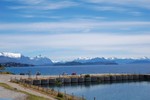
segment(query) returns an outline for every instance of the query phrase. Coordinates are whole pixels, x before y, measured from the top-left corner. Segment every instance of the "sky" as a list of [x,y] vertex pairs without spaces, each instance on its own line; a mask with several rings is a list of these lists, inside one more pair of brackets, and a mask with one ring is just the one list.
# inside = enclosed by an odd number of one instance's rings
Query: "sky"
[[150,0],[0,0],[0,52],[10,52],[21,53],[26,56],[34,57],[35,56],[40,55],[48,57],[53,60],[67,60],[74,59],[80,57],[117,57],[121,58],[128,57],[126,58],[133,57],[137,58],[140,57],[150,57]]

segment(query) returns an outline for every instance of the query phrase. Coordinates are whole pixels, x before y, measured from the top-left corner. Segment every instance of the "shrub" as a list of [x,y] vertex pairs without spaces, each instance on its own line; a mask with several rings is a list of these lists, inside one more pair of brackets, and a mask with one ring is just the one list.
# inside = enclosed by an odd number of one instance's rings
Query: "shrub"
[[58,80],[54,83],[58,86],[62,85],[62,82]]
[[74,100],[72,98],[68,98],[68,100]]
[[5,70],[5,67],[4,66],[0,64],[0,70]]
[[58,91],[57,97],[63,98],[63,94],[59,92]]
[[90,77],[90,75],[88,74],[86,74],[85,77]]

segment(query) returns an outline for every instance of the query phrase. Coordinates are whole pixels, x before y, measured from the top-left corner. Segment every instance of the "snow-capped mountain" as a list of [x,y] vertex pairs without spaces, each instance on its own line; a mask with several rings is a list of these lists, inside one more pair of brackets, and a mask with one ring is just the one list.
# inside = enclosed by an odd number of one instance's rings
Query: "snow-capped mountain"
[[122,64],[126,64],[141,63],[150,63],[150,58],[146,57],[138,58],[115,58],[117,57],[111,58],[105,58],[103,57],[99,58],[101,57],[97,57],[95,58],[80,58],[73,60],[74,62],[85,63],[99,63],[97,62],[101,63],[99,62],[108,63],[113,63]]
[[112,60],[106,59],[103,57],[101,58],[98,57],[94,58],[80,58],[73,60],[74,62],[87,63],[114,63]]
[[19,53],[11,53],[7,52],[4,52],[0,53],[0,63],[11,63],[9,62],[13,63],[11,62],[16,63],[28,64],[33,65],[51,65],[52,63],[52,62],[49,58],[38,56],[33,58],[27,57]]
[[31,64],[36,65],[50,65],[54,63],[49,59],[50,58],[39,56],[37,56],[33,58],[30,58],[33,63]]
[[0,55],[1,56],[13,58],[20,58],[21,56],[21,54],[19,53],[11,53],[5,52],[1,52]]
[[150,58],[145,57],[141,58],[115,58],[117,57],[109,58],[100,57],[90,58],[78,58],[74,60],[70,61],[65,61],[61,62],[57,61],[58,62],[52,62],[49,58],[40,56],[33,57],[33,58],[25,56],[19,53],[11,53],[7,52],[4,52],[0,53],[0,64],[7,64],[5,63],[14,64],[20,64],[37,65],[109,65],[114,64],[112,65],[117,64],[135,64],[150,63]]
[[95,58],[79,58],[72,61],[67,61],[62,63],[60,62],[55,63],[54,65],[111,65],[118,64],[116,62],[109,60],[108,60],[104,58],[101,58],[97,57]]

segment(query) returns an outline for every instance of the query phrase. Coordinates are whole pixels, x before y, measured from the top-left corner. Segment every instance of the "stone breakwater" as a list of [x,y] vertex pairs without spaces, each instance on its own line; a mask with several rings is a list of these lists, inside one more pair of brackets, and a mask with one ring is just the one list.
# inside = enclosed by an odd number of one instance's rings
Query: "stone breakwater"
[[107,82],[128,81],[149,81],[150,79],[150,75],[148,74],[89,74],[85,75],[70,75],[52,76],[46,77],[44,78],[39,76],[35,78],[31,78],[21,79],[19,80],[23,83],[34,85],[42,85],[57,84],[68,84],[79,83],[94,82],[103,83]]

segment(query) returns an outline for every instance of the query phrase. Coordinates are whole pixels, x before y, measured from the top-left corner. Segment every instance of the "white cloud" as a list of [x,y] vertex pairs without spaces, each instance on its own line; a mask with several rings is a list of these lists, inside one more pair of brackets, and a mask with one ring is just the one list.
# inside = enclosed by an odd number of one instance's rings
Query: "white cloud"
[[[61,56],[75,56],[84,54],[85,56],[102,55],[114,55],[118,56],[119,54],[123,55],[132,56],[130,55],[139,56],[145,56],[150,55],[150,34],[149,36],[150,31],[149,26],[150,28],[150,21],[109,21],[109,20],[113,20],[114,17],[111,19],[111,14],[107,16],[103,13],[97,14],[94,15],[88,8],[96,10],[104,11],[108,11],[127,12],[124,14],[131,14],[135,16],[139,16],[144,13],[137,11],[141,8],[150,9],[150,1],[148,0],[88,0],[83,2],[91,2],[89,3],[78,2],[74,0],[14,0],[4,0],[13,2],[17,1],[17,3],[11,5],[10,9],[18,9],[17,14],[18,12],[17,18],[19,15],[23,17],[32,18],[36,20],[38,14],[39,22],[32,23],[34,22],[20,23],[0,23],[0,51],[5,49],[6,51],[12,50],[27,51],[40,50],[51,50],[54,57],[56,56],[54,54],[62,54]],[[72,7],[79,7],[79,9],[85,9],[85,11],[82,15],[79,10],[79,15],[67,15],[63,15],[63,13],[59,13],[56,9],[70,8]],[[51,21],[53,22],[41,22],[40,18],[44,19],[47,18],[55,18],[58,22]],[[90,12],[89,14],[86,14],[86,10]],[[144,16],[139,18],[140,20],[144,18]],[[121,54],[120,52],[126,52],[125,54]],[[48,11],[46,10],[55,10],[57,11]],[[103,21],[106,17],[108,20]],[[101,14],[105,16],[97,16]],[[117,20],[121,20],[119,16]],[[21,20],[19,18],[16,22]],[[19,11],[23,14],[20,15]],[[29,21],[25,19],[24,21]],[[56,19],[62,20],[60,21]],[[60,55],[56,55],[59,57]]]
[[141,16],[144,12],[141,11],[141,8],[144,9],[150,10],[150,1],[148,0],[85,0],[87,1],[83,0],[81,1],[88,2],[88,6],[85,6],[85,8],[87,8],[99,11],[108,11],[120,13],[133,15],[134,16]]
[[89,6],[89,8],[94,10],[101,11],[109,11],[113,12],[124,13],[129,14],[135,16],[141,16],[143,13],[139,11],[132,8],[130,8],[122,6],[117,6],[113,5],[109,6],[111,5],[107,6],[108,5],[102,6],[97,6],[93,5],[95,6]]
[[72,58],[72,57],[87,56],[91,57],[96,56],[100,56],[108,57],[112,56],[119,57],[137,57],[148,56],[149,58],[150,52],[149,53],[150,47],[150,36],[149,34],[145,35],[126,35],[100,34],[63,34],[43,35],[42,34],[36,35],[20,35],[5,35],[0,34],[1,39],[0,40],[0,51],[6,50],[9,51],[14,50],[12,51],[25,52],[31,52],[35,51],[36,53],[39,49],[40,51],[44,50],[43,53],[48,52],[49,56],[51,55],[51,57],[57,59],[61,57]]
[[126,8],[114,6],[91,6],[89,7],[95,10],[104,11],[114,11],[121,12],[128,11],[128,9]]
[[129,12],[129,13],[135,16],[140,16],[144,14],[141,12],[136,11],[133,11]]
[[149,7],[150,3],[150,1],[148,0],[86,0],[86,2],[97,3],[111,4],[116,5],[116,6],[119,5],[127,6],[132,7],[140,7],[148,9],[150,9],[150,5]]
[[[43,47],[41,46],[48,47],[52,47],[57,48],[68,47],[72,48],[73,47],[88,47],[93,46],[93,48],[108,47],[118,46],[122,45],[127,46],[131,45],[135,45],[150,44],[150,35],[115,35],[107,34],[109,35],[101,34],[66,34],[60,34],[54,35],[54,34],[52,35],[0,35],[2,37],[0,41],[1,41],[0,44],[2,45],[9,46],[9,44],[13,44],[14,45],[19,46],[19,44],[23,46],[38,46]],[[6,43],[8,44],[5,44]],[[22,45],[23,44],[25,45]]]
[[19,16],[25,18],[43,18],[56,19],[60,19],[64,17],[58,16],[53,16],[45,15],[33,14],[19,14],[15,16]]
[[66,8],[74,6],[77,6],[78,4],[78,3],[70,1],[65,1],[67,0],[63,1],[55,2],[56,1],[42,0],[15,0],[18,2],[24,5],[14,6],[8,7],[11,9],[25,9],[29,10],[27,9],[38,10],[50,10],[59,9]]
[[35,5],[42,3],[48,3],[48,0],[15,0],[17,1],[24,4]]
[[[60,22],[49,22],[26,23],[0,23],[0,31],[4,31],[21,32],[41,32],[39,33],[45,32],[49,33],[53,32],[58,33],[62,32],[63,33],[68,32],[72,33],[73,32],[77,32],[81,33],[84,32],[84,33],[88,31],[89,32],[93,33],[94,31],[91,30],[100,30],[98,31],[105,29],[107,33],[108,31],[106,30],[117,30],[132,29],[136,28],[140,29],[141,28],[143,32],[143,28],[148,29],[149,29],[150,23],[150,22],[140,21],[123,21],[113,22],[115,21],[109,22],[97,21],[83,21],[79,20],[81,21],[76,21]],[[136,32],[139,31],[138,29]],[[148,30],[147,32],[149,32]]]

